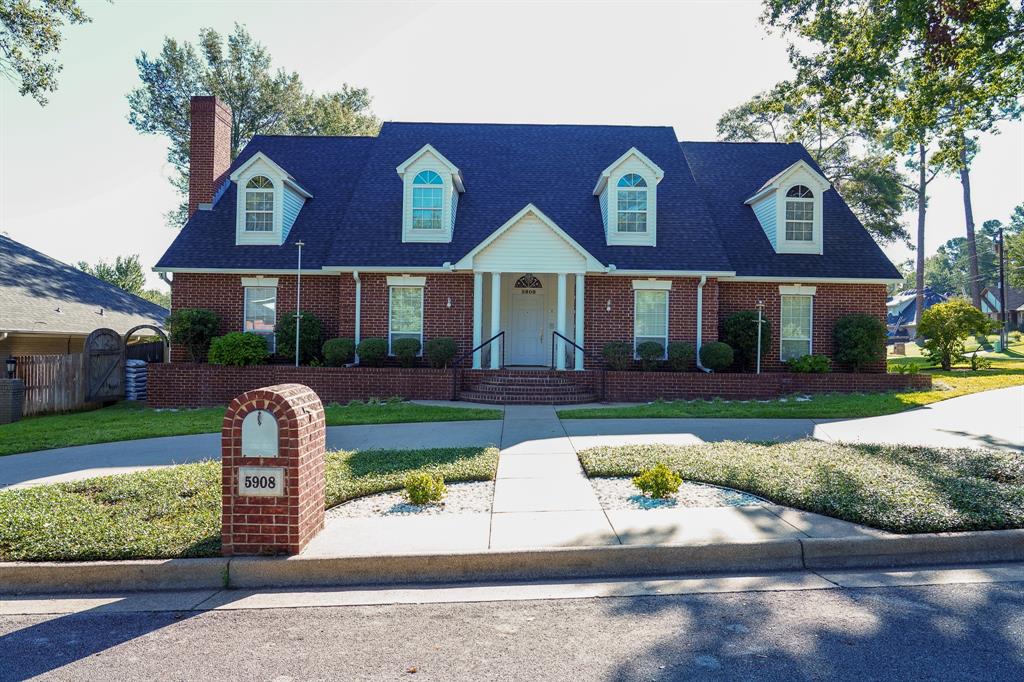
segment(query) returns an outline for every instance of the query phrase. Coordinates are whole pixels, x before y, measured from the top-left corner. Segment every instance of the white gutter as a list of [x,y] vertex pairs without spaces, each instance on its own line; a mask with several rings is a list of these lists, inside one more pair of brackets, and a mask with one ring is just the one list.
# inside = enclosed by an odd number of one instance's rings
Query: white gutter
[[703,288],[707,280],[707,276],[701,276],[697,289],[696,298],[696,322],[697,326],[696,333],[696,366],[701,370],[707,373],[711,373],[713,371],[703,366],[700,357],[700,351],[702,344],[702,319],[703,315],[702,304],[702,298]]
[[360,342],[361,328],[361,283],[360,276],[358,271],[353,271],[352,275],[355,281],[355,312],[354,339],[356,350],[353,358],[357,364],[359,360],[358,351],[358,346]]

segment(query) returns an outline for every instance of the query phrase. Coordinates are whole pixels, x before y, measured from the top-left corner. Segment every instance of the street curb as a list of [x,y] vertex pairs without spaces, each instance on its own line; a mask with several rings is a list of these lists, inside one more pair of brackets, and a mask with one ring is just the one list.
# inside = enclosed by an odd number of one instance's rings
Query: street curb
[[745,543],[645,546],[641,545],[376,556],[319,557],[315,556],[112,561],[69,563],[0,562],[0,594],[36,594],[73,592],[132,591],[175,589],[266,588],[305,587],[579,579],[792,570],[865,569],[1024,561],[1024,529],[902,536],[787,539]]

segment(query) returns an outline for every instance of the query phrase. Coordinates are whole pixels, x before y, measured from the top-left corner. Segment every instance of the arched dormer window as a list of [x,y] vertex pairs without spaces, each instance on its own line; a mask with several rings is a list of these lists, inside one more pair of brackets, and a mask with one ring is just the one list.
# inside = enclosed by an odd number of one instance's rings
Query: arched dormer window
[[274,183],[264,175],[252,177],[246,184],[245,191],[245,232],[271,232],[274,228]]
[[443,229],[442,214],[444,188],[442,178],[437,172],[430,170],[424,170],[416,175],[413,182],[412,229],[417,230],[439,230]]
[[785,240],[790,241],[814,241],[814,194],[809,188],[803,185],[796,185],[787,190],[785,209]]
[[648,193],[646,180],[641,176],[635,173],[630,173],[621,177],[617,184],[617,210],[618,214],[617,227],[618,232],[637,233],[647,233],[647,201]]

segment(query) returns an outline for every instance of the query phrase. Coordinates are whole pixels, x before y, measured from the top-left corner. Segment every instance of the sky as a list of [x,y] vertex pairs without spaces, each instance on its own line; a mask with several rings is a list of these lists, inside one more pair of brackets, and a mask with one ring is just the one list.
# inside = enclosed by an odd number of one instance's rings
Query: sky
[[[672,125],[683,140],[712,140],[721,113],[790,76],[785,40],[768,32],[758,21],[759,1],[618,2],[410,3],[301,1],[81,1],[93,23],[67,28],[60,58],[64,65],[59,88],[45,108],[18,94],[14,84],[0,80],[0,232],[67,263],[137,253],[148,272],[178,232],[164,224],[163,215],[178,204],[169,180],[165,138],[138,133],[128,124],[126,94],[139,84],[134,60],[140,52],[158,53],[165,36],[194,43],[202,26],[228,34],[236,21],[245,24],[254,38],[266,45],[276,65],[299,73],[308,89],[327,92],[347,83],[371,90],[374,111],[382,120],[407,121]],[[977,224],[994,217],[1006,221],[1015,205],[1024,202],[1024,123],[1014,123],[996,137],[986,136],[971,173]],[[962,195],[958,177],[939,177],[930,188],[926,252],[964,232]],[[897,264],[911,255],[905,245],[884,247]],[[164,287],[155,274],[149,272],[148,285]],[[914,227],[917,215],[908,212],[903,222]]]

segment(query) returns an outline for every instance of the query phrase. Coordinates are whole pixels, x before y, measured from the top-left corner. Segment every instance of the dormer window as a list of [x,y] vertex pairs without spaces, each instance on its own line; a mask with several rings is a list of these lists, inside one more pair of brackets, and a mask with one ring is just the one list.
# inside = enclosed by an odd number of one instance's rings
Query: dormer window
[[262,175],[251,178],[247,183],[245,190],[245,232],[271,232],[274,228],[274,183],[268,178]]
[[442,217],[444,184],[442,178],[438,173],[432,170],[426,170],[416,174],[413,184],[412,230],[439,230],[443,228]]
[[813,241],[814,213],[814,193],[804,185],[796,185],[788,190],[786,197],[786,206],[785,237],[787,241],[804,241],[809,242]]
[[617,207],[618,213],[617,228],[618,232],[637,233],[645,233],[647,229],[647,181],[639,175],[634,173],[630,173],[620,178],[617,184]]

